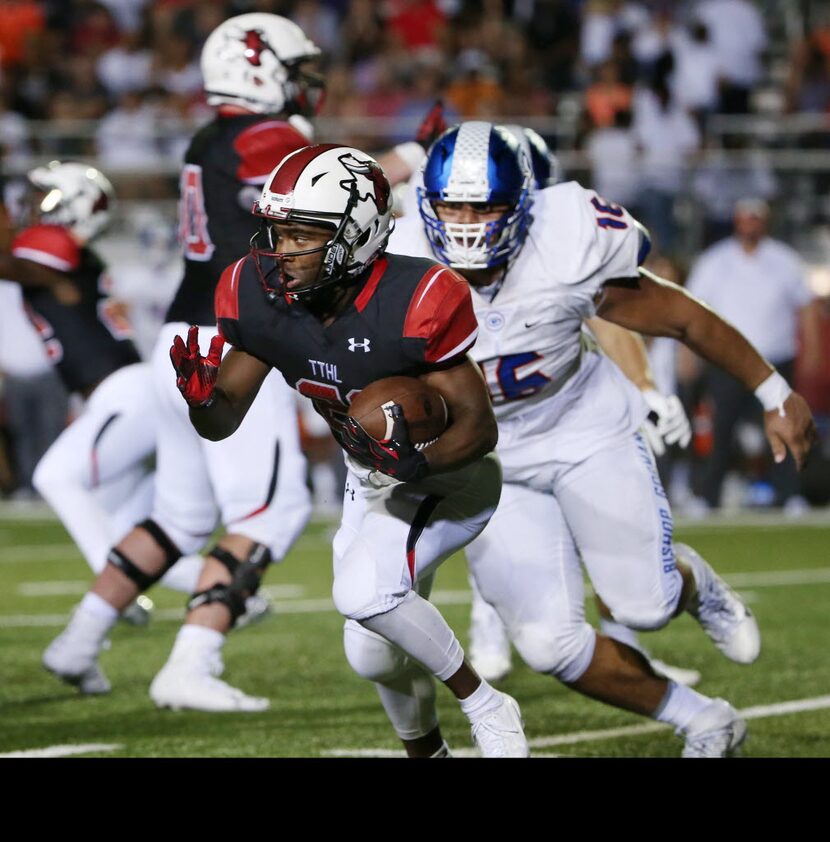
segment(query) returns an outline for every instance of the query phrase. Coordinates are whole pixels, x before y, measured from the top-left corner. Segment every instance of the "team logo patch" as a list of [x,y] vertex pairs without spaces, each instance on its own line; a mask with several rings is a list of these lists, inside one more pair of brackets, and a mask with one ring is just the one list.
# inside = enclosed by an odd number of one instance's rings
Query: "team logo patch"
[[499,331],[505,326],[505,317],[499,312],[492,312],[488,313],[485,319],[485,326],[492,331]]
[[[367,193],[358,196],[359,201],[373,200],[380,214],[385,214],[389,207],[390,193],[390,185],[379,165],[373,161],[358,160],[353,154],[349,153],[338,157],[346,170],[354,176],[358,174],[365,176],[367,180],[371,182],[374,195]],[[345,190],[350,191],[357,181],[354,177],[350,180],[346,180],[339,182]]]
[[349,345],[348,351],[355,352],[359,348],[363,350],[366,353],[370,352],[370,339],[364,337],[363,341],[361,342],[356,341],[354,337],[348,339]]

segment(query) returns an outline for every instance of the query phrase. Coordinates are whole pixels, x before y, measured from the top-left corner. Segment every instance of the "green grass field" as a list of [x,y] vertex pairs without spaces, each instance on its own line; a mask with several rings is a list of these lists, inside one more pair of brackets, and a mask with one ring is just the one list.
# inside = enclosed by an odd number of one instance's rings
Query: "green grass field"
[[[148,629],[117,625],[101,662],[115,689],[109,696],[84,698],[46,673],[40,666],[41,651],[58,632],[90,581],[89,571],[61,526],[53,520],[15,519],[6,515],[0,522],[0,755],[62,746],[106,746],[83,756],[146,757],[315,757],[397,752],[399,747],[371,686],[351,673],[341,650],[341,620],[330,605],[330,524],[312,525],[283,564],[270,570],[266,585],[276,601],[276,613],[259,625],[232,634],[225,648],[226,680],[252,694],[270,697],[273,708],[262,714],[219,715],[155,710],[146,692],[149,683],[166,658],[183,612],[183,595],[155,589],[156,616]],[[678,528],[676,537],[694,545],[750,600],[763,632],[763,653],[755,666],[739,667],[726,661],[688,617],[644,639],[657,658],[702,670],[701,693],[726,697],[750,716],[750,736],[743,755],[753,757],[829,757],[830,749],[830,521],[805,525],[712,525]],[[549,678],[536,675],[519,662],[502,686],[520,701],[534,754],[547,756],[678,757],[683,744],[669,729],[578,696]],[[469,592],[462,558],[456,556],[440,569],[434,598],[463,642],[467,639]],[[470,750],[469,729],[448,691],[438,690],[443,731],[453,749]]]

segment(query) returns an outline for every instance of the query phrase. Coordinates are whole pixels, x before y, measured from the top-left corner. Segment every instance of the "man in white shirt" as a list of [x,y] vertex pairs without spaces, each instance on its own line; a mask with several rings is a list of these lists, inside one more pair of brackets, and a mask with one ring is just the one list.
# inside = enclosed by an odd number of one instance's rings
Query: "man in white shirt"
[[[769,209],[764,200],[743,198],[735,206],[734,235],[715,244],[702,254],[693,268],[687,286],[690,293],[704,301],[744,334],[791,384],[800,327],[803,339],[805,359],[808,370],[821,364],[818,317],[812,294],[806,284],[800,258],[792,248],[766,235]],[[713,367],[707,373],[707,388],[714,410],[713,450],[706,467],[703,492],[708,505],[715,507],[720,504],[721,487],[729,464],[734,428],[741,417],[760,418],[752,393],[720,369]],[[789,458],[773,464],[770,477],[776,492],[776,503],[783,506],[798,493],[798,476],[793,460]]]

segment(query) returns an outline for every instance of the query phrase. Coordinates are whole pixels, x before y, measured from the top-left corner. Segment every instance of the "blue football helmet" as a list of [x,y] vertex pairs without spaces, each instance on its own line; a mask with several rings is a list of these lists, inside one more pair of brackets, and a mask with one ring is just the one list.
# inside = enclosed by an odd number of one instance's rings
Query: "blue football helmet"
[[534,177],[534,181],[536,189],[544,189],[560,182],[562,178],[561,166],[558,159],[550,150],[545,141],[535,130],[515,124],[510,124],[504,126],[518,141],[530,159]]
[[[488,268],[511,262],[521,249],[532,221],[533,175],[529,159],[514,137],[503,128],[487,122],[471,121],[451,128],[438,138],[431,147],[423,167],[422,185],[417,190],[419,209],[433,253],[439,261],[453,268],[477,269]],[[509,208],[498,220],[478,223],[452,223],[439,220],[433,202],[504,205]]]

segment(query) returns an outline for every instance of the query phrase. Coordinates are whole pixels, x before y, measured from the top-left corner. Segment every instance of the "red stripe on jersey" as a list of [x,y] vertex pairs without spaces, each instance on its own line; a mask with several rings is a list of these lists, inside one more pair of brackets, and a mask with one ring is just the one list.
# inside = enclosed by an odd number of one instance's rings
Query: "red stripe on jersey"
[[387,257],[382,257],[376,261],[365,285],[355,300],[355,306],[359,313],[363,311],[372,297],[378,285],[381,278],[385,272],[388,264]]
[[12,244],[12,254],[17,257],[27,259],[60,271],[69,272],[78,268],[81,260],[81,251],[79,246],[66,229],[52,225],[37,225],[24,230],[16,236]]
[[478,328],[468,283],[451,269],[434,265],[427,271],[413,294],[405,319],[403,333],[404,337],[426,339],[427,343],[425,351],[425,361],[434,363],[444,362],[466,352],[474,344]]
[[216,319],[231,319],[238,320],[239,314],[239,302],[238,298],[239,280],[243,265],[249,256],[245,256],[224,270],[217,285],[214,300],[214,307]]
[[287,156],[293,152],[308,145],[307,139],[289,123],[282,121],[269,120],[252,126],[239,134],[234,141],[233,148],[241,159],[237,171],[237,178],[242,182],[263,184],[274,168]]
[[288,194],[293,191],[297,181],[304,170],[313,160],[321,154],[340,145],[336,144],[317,144],[312,146],[308,146],[293,154],[283,161],[281,166],[269,186],[269,191],[282,195]]

